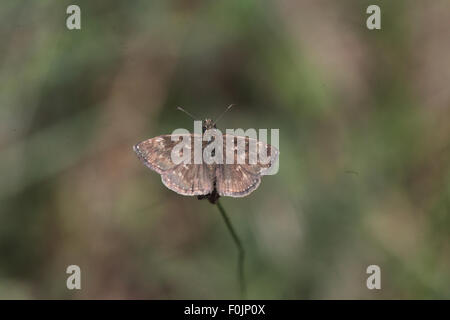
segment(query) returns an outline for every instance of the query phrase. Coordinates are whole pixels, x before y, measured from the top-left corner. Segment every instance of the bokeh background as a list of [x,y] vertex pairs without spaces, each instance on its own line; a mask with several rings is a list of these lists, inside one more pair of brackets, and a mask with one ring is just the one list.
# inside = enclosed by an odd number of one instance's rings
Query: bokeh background
[[[181,128],[192,130],[192,120],[175,108],[179,105],[202,118],[218,116],[231,102],[237,106],[223,117],[218,128],[280,128],[280,170],[277,175],[264,177],[259,189],[244,199],[221,199],[247,250],[246,271],[249,299],[359,299],[450,298],[450,2],[446,0],[347,1],[241,0],[213,1],[33,1],[4,0],[0,6],[0,298],[127,299],[182,299],[239,298],[236,270],[237,252],[216,207],[204,201],[178,195],[163,186],[158,175],[143,166],[132,150],[134,143]],[[82,267],[82,290],[67,290],[65,269],[73,263]],[[371,31],[366,28],[366,9],[371,3],[381,6],[382,29]],[[66,7],[72,3],[81,6],[81,31],[66,29]],[[366,268],[373,263],[382,267],[382,290],[368,290]]]

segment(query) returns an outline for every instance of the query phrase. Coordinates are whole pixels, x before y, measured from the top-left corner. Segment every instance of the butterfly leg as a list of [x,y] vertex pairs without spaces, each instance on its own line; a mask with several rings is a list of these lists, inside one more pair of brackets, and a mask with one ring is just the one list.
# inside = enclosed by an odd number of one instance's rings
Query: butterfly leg
[[213,192],[206,195],[201,195],[197,196],[198,200],[208,199],[210,203],[215,204],[220,197],[220,196],[217,192],[215,188],[213,191]]

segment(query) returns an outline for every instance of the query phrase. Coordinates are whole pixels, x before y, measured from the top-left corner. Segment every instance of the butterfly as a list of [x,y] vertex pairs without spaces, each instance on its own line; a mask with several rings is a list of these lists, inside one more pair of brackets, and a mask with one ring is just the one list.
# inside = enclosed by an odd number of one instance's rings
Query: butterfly
[[[195,139],[202,139],[200,134],[190,133],[186,134],[161,135],[136,144],[133,148],[139,158],[147,167],[161,175],[162,182],[169,189],[179,194],[187,196],[196,196],[200,199],[207,199],[214,204],[220,196],[239,197],[245,197],[257,189],[261,182],[261,176],[267,174],[277,160],[279,152],[275,147],[245,136],[223,135],[223,155],[227,152],[227,138],[237,147],[240,143],[245,146],[242,153],[234,152],[234,160],[232,164],[222,163],[204,163],[196,164],[191,157],[190,163],[175,163],[172,159],[172,151],[182,138],[187,138],[191,145],[187,146],[189,150],[193,150]],[[211,119],[204,119],[202,123],[202,133],[217,129],[216,125],[217,119],[214,123]],[[256,162],[249,161],[262,148],[270,160],[263,163],[259,158]],[[202,141],[202,151],[211,143],[213,139],[206,141]],[[239,156],[245,157],[245,161],[236,161]],[[258,147],[252,149],[252,145]],[[213,154],[217,151],[213,150]]]

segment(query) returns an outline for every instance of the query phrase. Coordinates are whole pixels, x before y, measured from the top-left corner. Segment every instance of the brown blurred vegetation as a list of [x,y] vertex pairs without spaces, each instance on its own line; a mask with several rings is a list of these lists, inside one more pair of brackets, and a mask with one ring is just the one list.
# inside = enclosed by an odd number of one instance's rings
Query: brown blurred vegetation
[[[248,251],[246,270],[250,298],[261,299],[333,299],[450,298],[450,90],[450,3],[446,0],[362,1],[358,0],[282,1],[231,0],[227,1],[77,1],[82,13],[82,30],[70,31],[65,27],[66,9],[73,1],[10,1],[0,4],[0,154],[0,298],[134,298],[157,299],[238,298],[235,249],[216,208],[204,201],[177,195],[163,186],[158,175],[143,167],[131,149],[136,142],[180,128],[192,129],[192,121],[174,108],[181,106],[200,117],[216,117],[232,102],[238,106],[221,120],[219,128],[280,128],[280,170],[277,175],[265,177],[259,189],[244,199],[221,199]],[[70,263],[82,267],[82,291],[67,291],[65,269]],[[371,291],[366,288],[366,266],[377,263],[382,269],[382,291]],[[365,25],[367,5],[378,4],[382,11],[382,30],[370,32]]]

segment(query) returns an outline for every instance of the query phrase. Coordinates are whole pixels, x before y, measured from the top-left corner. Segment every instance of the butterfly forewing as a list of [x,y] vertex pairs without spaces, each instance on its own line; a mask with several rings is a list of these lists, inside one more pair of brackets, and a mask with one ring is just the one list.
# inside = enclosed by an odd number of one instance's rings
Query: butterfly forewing
[[[165,171],[175,166],[171,158],[171,153],[176,144],[179,143],[178,139],[174,141],[172,139],[172,135],[164,135],[149,139],[135,145],[134,150],[143,163],[148,167],[153,170],[160,174]],[[180,139],[182,136],[180,134]]]
[[[210,165],[202,164],[195,164],[193,157],[194,138],[199,136],[192,134],[186,135],[164,135],[147,140],[137,144],[134,148],[139,157],[147,167],[161,174],[162,182],[170,189],[182,195],[205,195],[211,193],[214,187],[213,181],[215,176],[214,167]],[[183,141],[187,141],[187,151],[190,152],[190,163],[177,163],[172,160],[172,151],[174,147]],[[187,137],[189,139],[182,140]]]

